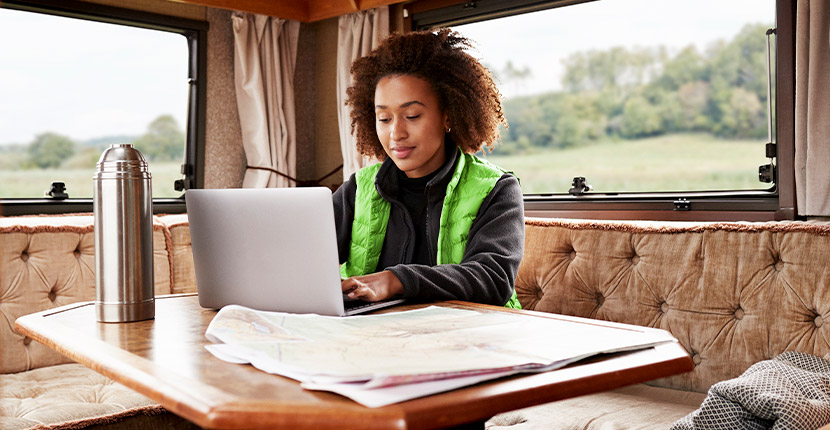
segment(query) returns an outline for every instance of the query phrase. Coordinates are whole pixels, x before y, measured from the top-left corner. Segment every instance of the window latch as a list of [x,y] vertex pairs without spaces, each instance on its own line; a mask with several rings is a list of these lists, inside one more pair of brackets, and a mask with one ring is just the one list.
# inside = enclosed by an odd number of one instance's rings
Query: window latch
[[583,195],[593,189],[591,185],[586,183],[586,177],[574,177],[572,183],[572,188],[568,190],[571,195],[578,196]]
[[775,167],[772,163],[759,166],[759,182],[770,183],[774,182],[775,172]]
[[673,204],[673,210],[678,211],[690,211],[691,209],[691,203],[688,199],[682,198],[679,199],[674,201]]
[[45,197],[50,198],[56,200],[64,200],[69,197],[66,191],[65,182],[51,182],[50,189],[45,192]]
[[174,189],[177,191],[183,191],[192,188],[192,184],[193,166],[190,164],[181,164],[181,174],[185,176],[183,179],[179,179],[174,181]]

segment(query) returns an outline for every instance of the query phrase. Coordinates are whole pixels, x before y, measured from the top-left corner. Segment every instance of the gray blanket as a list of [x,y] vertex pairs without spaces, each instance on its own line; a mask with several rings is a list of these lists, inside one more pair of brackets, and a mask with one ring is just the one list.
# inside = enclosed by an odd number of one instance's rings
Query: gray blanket
[[748,369],[739,377],[714,384],[710,389],[700,408],[674,423],[670,430],[705,429],[794,429],[814,430],[830,422],[830,361],[808,354],[797,352],[785,352],[772,359],[756,363]]

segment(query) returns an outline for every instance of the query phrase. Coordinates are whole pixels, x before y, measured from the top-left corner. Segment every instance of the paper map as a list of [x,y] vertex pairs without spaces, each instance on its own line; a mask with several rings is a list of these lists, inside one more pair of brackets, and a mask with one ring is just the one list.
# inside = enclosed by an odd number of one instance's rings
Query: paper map
[[[238,306],[227,306],[218,313],[207,329],[206,336],[214,344],[206,347],[216,357],[233,363],[249,363],[263,371],[289,377],[302,382],[304,387],[338,392],[368,406],[378,406],[520,372],[551,370],[598,353],[643,348],[674,340],[667,332],[651,329],[611,328],[601,325],[503,312],[491,312],[432,306],[417,310],[346,318],[258,311]],[[360,391],[375,400],[360,400]]]

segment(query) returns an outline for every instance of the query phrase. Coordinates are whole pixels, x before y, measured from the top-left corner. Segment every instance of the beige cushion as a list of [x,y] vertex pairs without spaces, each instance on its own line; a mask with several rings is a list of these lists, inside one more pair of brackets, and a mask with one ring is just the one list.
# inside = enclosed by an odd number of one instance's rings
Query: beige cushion
[[79,364],[74,363],[51,366],[14,374],[0,375],[0,428],[7,430],[27,428],[38,425],[48,426],[63,423],[88,420],[94,417],[116,416],[131,411],[142,410],[149,413],[164,412],[161,408],[149,399]]
[[546,219],[529,218],[526,223],[526,240],[524,257],[519,270],[516,289],[523,308],[661,328],[670,331],[691,356],[695,365],[692,372],[656,381],[655,385],[704,393],[715,382],[737,377],[754,363],[791,350],[822,356],[830,352],[830,311],[830,274],[825,263],[830,260],[830,226],[825,223],[794,222],[728,223],[614,222]]
[[[69,216],[44,216],[0,217],[0,373],[12,373],[60,363],[69,362],[63,356],[13,331],[13,323],[20,316],[53,308],[80,301],[95,300],[93,218],[91,214]],[[169,294],[171,281],[166,228],[159,222],[154,222],[153,233],[155,294]]]
[[706,394],[649,386],[640,384],[612,391],[569,399],[497,415],[486,423],[485,428],[491,430],[663,430],[670,428],[671,424],[699,407]]
[[173,284],[172,282],[171,293],[175,294],[182,293],[193,293],[197,292],[188,219],[186,214],[178,214],[176,215],[167,215],[159,217],[160,221],[167,227],[171,238],[172,274]]

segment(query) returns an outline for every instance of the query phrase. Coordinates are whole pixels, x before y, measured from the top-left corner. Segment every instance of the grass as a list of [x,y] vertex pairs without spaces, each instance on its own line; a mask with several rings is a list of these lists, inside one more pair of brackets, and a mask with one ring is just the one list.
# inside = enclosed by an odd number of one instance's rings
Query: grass
[[[759,140],[723,140],[709,135],[679,134],[631,141],[609,141],[568,149],[539,149],[520,155],[499,155],[499,150],[487,155],[487,159],[506,169],[514,171],[519,177],[525,194],[552,193],[567,193],[575,176],[584,176],[597,192],[680,191],[763,189],[769,186],[758,181],[758,166],[769,161],[763,157],[765,145]],[[71,198],[92,198],[92,178],[95,168],[81,169],[27,170],[0,169],[0,197],[7,198],[41,197],[52,181],[64,181]],[[173,189],[173,181],[180,178],[180,162],[151,162],[149,166],[151,171],[154,197],[177,197],[181,194]]]
[[[4,169],[0,170],[0,198],[42,198],[52,182],[59,181],[65,183],[70,198],[91,198],[93,193],[93,176],[96,168],[63,168],[44,170],[39,169],[11,170]],[[172,187],[174,181],[181,178],[180,169],[181,162],[150,162],[149,167],[152,179],[153,196],[157,198],[162,197],[177,197],[182,194]]]
[[531,153],[500,156],[498,150],[486,156],[488,160],[506,169],[514,171],[520,179],[525,194],[552,193],[567,193],[575,176],[584,176],[596,192],[697,191],[751,189],[765,189],[770,185],[758,181],[758,166],[769,162],[764,156],[764,142],[757,140],[726,140],[703,134],[678,134],[637,140],[606,141],[580,147],[561,149],[537,149]]

